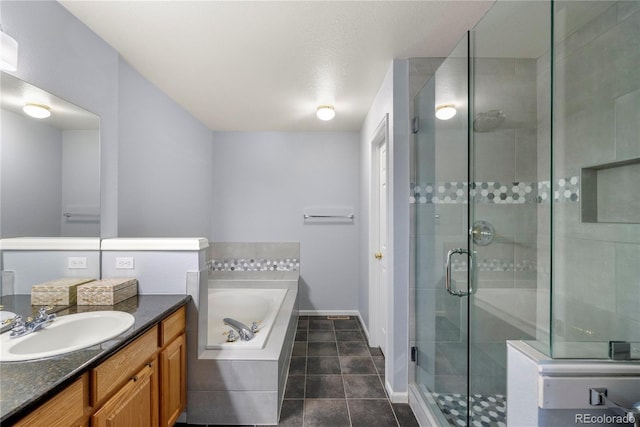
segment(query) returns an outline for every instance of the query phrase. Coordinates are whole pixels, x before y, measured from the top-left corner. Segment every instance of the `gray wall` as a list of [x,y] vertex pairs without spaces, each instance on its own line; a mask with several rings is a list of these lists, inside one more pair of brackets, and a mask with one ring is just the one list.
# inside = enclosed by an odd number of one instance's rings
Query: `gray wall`
[[[213,209],[210,238],[216,242],[300,242],[301,275],[300,310],[358,310],[358,227],[360,216],[357,207],[359,185],[358,180],[358,134],[346,132],[313,132],[293,133],[271,132],[213,132]],[[356,214],[353,222],[323,224],[303,222],[303,214],[307,208],[344,208]]]
[[409,306],[409,208],[408,200],[409,176],[409,73],[407,60],[394,60],[373,102],[360,132],[360,208],[363,220],[360,227],[360,262],[359,303],[365,327],[369,328],[369,263],[372,255],[369,246],[369,212],[371,184],[372,138],[377,127],[388,113],[389,120],[389,167],[389,204],[393,206],[388,219],[390,224],[389,231],[389,291],[387,305],[388,314],[386,367],[387,371],[386,386],[392,394],[393,401],[407,400],[408,382]]
[[143,77],[124,61],[120,61],[118,80],[118,136],[118,237],[189,237],[208,236],[211,216],[211,176],[212,160],[211,131]]
[[2,221],[0,235],[5,238],[23,236],[59,236],[61,228],[62,156],[62,132],[46,124],[37,122],[31,118],[1,109],[2,133],[1,181],[2,203]]

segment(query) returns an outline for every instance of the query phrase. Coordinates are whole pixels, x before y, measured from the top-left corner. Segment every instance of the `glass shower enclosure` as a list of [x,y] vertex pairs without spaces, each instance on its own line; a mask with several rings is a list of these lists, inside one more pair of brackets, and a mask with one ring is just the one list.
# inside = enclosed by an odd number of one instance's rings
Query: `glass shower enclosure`
[[[609,358],[609,341],[630,342],[632,358],[640,358],[640,216],[640,33],[640,2],[570,1],[498,1],[443,61],[414,99],[411,201],[413,213],[414,320],[415,370],[413,385],[439,425],[506,425],[506,340],[522,340],[552,358]],[[447,110],[453,117],[441,117]]]

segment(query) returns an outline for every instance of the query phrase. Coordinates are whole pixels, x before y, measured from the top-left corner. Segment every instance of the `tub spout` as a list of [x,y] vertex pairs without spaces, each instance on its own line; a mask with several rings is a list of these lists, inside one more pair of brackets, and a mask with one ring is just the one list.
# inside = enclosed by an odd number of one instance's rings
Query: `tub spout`
[[238,332],[240,339],[244,341],[248,341],[254,338],[254,333],[251,328],[240,322],[234,319],[228,318],[223,319],[224,324],[230,326]]

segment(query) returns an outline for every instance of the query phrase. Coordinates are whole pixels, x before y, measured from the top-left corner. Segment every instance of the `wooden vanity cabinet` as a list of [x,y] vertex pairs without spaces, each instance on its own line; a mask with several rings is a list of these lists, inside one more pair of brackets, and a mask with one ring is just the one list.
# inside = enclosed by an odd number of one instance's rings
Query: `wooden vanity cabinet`
[[186,407],[186,349],[185,326],[186,311],[184,306],[161,323],[161,344],[163,348],[160,355],[160,386],[161,392],[160,427],[172,427]]
[[182,307],[87,373],[14,425],[22,427],[76,427],[140,427],[173,426],[186,406],[186,308]]
[[158,423],[158,376],[156,359],[146,365],[137,373],[104,404],[92,417],[91,427],[155,427]]
[[141,368],[156,357],[158,350],[158,326],[154,327],[92,370],[91,371],[92,386],[91,401],[93,408],[100,408],[104,403],[106,398],[111,396],[132,378],[136,375]]
[[86,425],[89,405],[89,385],[88,374],[85,373],[74,382],[27,416],[16,423],[14,426],[23,427],[58,427],[81,426]]

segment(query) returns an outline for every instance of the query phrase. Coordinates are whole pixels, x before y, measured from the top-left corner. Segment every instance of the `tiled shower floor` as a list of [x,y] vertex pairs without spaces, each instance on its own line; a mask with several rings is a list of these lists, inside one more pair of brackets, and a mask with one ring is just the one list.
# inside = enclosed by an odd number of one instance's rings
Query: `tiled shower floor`
[[384,387],[384,358],[379,348],[369,348],[365,339],[358,318],[351,317],[332,320],[325,316],[301,316],[299,320],[279,426],[296,427],[417,427],[418,423],[408,405],[390,403]]
[[[506,427],[506,401],[504,395],[489,395],[473,394],[471,397],[471,403],[472,413],[470,425],[474,427]],[[447,419],[454,426],[467,426],[467,408],[466,395],[447,393],[432,393],[433,397],[435,398],[438,405]]]

